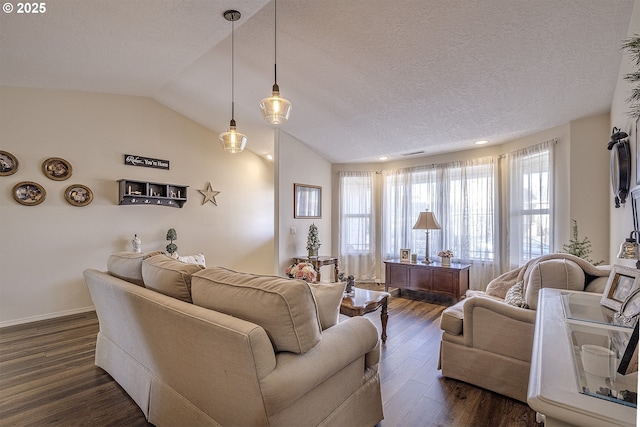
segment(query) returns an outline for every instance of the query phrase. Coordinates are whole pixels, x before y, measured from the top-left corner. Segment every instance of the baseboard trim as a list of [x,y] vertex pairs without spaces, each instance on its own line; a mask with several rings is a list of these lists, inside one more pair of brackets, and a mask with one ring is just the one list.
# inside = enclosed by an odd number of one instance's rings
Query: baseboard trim
[[45,320],[77,314],[93,311],[95,311],[95,306],[89,306],[91,307],[86,307],[70,310],[29,317],[18,319],[11,320],[0,322],[0,328],[34,322],[38,321]]

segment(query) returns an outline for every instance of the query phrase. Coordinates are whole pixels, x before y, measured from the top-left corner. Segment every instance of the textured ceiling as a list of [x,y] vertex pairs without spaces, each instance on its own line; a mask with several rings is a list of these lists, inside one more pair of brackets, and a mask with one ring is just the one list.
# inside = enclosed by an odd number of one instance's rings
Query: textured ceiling
[[[290,120],[281,128],[335,163],[372,161],[383,155],[392,159],[408,153],[433,154],[473,148],[472,142],[484,138],[495,144],[609,110],[622,56],[620,47],[627,33],[634,0],[484,0],[480,1],[374,0],[278,0],[278,80],[282,95],[294,104]],[[248,148],[261,155],[273,152],[273,130],[262,121],[257,103],[270,94],[273,78],[273,2],[265,0],[57,0],[48,2],[45,14],[37,15],[0,14],[0,84],[5,85],[148,96],[217,132],[227,131],[231,113],[231,24],[221,16],[226,9],[238,9],[243,16],[235,25],[235,116],[239,130],[248,136]]]

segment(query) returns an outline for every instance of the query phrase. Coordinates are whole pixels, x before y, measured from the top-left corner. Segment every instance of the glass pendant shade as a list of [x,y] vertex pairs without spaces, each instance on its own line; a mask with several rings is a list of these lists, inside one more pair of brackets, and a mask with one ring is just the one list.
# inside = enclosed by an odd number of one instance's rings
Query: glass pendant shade
[[247,140],[245,135],[236,131],[235,120],[232,119],[230,123],[229,131],[221,133],[219,136],[219,138],[223,146],[224,150],[230,153],[238,153],[243,151],[245,147]]
[[619,253],[618,253],[617,257],[621,259],[638,259],[638,245],[633,238],[626,239],[621,245]]
[[264,99],[260,102],[260,108],[265,121],[273,125],[278,125],[284,123],[288,120],[291,110],[292,104],[287,100],[281,97],[280,96],[278,85],[277,84],[273,86],[272,96]]

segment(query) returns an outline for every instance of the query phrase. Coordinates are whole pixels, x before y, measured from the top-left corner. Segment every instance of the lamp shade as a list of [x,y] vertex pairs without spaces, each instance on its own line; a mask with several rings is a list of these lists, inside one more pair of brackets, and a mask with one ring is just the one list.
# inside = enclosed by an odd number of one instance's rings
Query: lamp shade
[[[625,259],[638,259],[638,246],[637,239],[640,235],[638,231],[634,230],[630,234],[629,238],[625,239],[625,241],[621,244],[619,252],[616,258]],[[635,233],[636,237],[633,237]]]
[[238,153],[243,151],[245,147],[247,140],[245,135],[236,131],[235,121],[231,119],[229,131],[221,133],[219,137],[225,151],[232,153]]
[[292,103],[281,97],[277,85],[274,85],[272,95],[271,97],[263,99],[260,103],[260,107],[264,120],[273,125],[282,124],[288,120],[291,111]]
[[434,229],[441,229],[441,227],[432,211],[426,211],[424,212],[420,212],[419,216],[416,222],[413,227],[413,229],[427,229],[425,230]]

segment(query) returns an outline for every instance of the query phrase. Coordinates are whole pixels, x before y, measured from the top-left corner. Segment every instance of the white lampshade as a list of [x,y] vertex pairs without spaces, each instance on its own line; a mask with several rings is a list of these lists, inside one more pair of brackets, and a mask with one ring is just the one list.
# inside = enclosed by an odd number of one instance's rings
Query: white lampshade
[[292,104],[287,100],[281,97],[276,85],[274,85],[274,89],[271,97],[263,99],[260,103],[260,107],[264,120],[273,125],[278,125],[284,123],[288,120],[291,110]]
[[232,153],[238,153],[243,151],[245,147],[247,140],[245,135],[236,131],[235,121],[231,119],[229,131],[221,133],[219,137],[225,151]]
[[432,211],[426,211],[424,212],[420,212],[419,216],[415,224],[414,223],[413,229],[427,229],[425,230],[434,229],[441,229],[441,227]]

